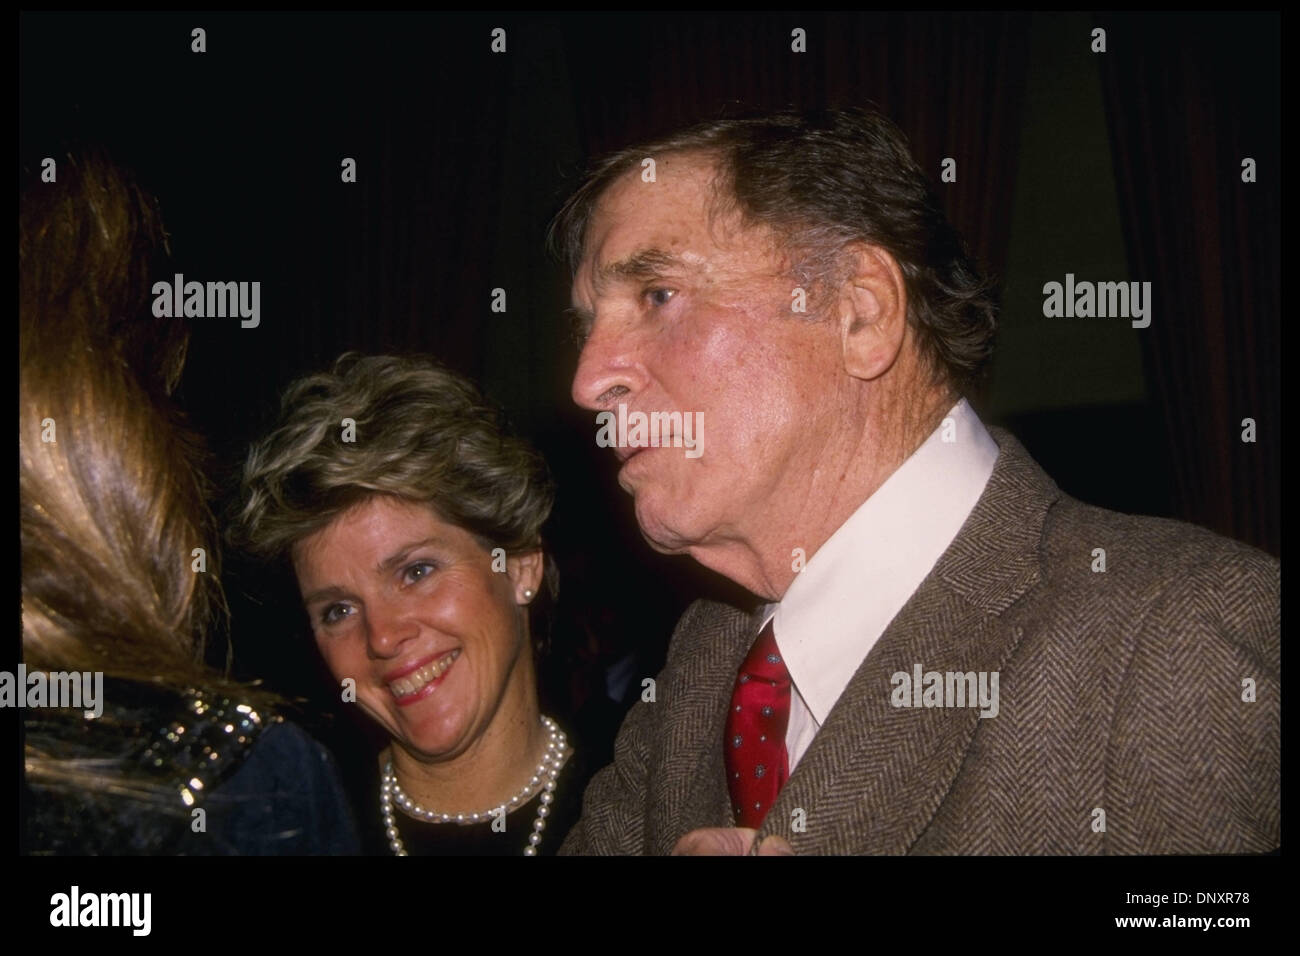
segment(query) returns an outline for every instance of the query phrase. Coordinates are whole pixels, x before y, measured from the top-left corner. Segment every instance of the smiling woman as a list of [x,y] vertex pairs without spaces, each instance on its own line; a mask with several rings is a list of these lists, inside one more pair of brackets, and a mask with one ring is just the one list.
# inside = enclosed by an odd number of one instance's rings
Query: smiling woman
[[348,353],[330,371],[294,382],[283,395],[280,421],[249,453],[244,469],[242,505],[234,536],[250,553],[291,561],[318,648],[333,675],[392,742],[378,757],[371,819],[376,852],[493,855],[553,853],[576,817],[585,780],[561,730],[539,711],[535,663],[558,578],[539,534],[553,503],[553,486],[541,455],[506,430],[501,414],[468,381],[429,360]]

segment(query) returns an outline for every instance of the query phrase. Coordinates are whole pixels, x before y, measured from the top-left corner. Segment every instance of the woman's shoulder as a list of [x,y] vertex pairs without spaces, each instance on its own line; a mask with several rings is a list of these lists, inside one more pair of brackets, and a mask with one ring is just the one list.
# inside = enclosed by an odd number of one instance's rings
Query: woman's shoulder
[[343,788],[335,760],[327,750],[296,723],[278,718],[260,736],[240,768],[219,787],[209,801],[211,823],[208,835],[214,846],[192,852],[256,855],[351,855],[361,852],[353,812]]
[[28,754],[26,834],[29,853],[156,854],[355,853],[355,830],[331,755],[299,727],[281,717],[264,693],[232,686],[170,686],[152,681],[105,680],[103,713],[92,719],[73,711],[34,712],[25,720]]

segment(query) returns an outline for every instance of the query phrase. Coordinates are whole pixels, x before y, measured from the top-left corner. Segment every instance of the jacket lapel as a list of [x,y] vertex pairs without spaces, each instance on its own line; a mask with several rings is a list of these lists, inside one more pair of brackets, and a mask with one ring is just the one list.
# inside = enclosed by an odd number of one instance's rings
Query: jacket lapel
[[706,619],[691,636],[691,648],[681,655],[680,671],[663,691],[672,716],[662,725],[661,756],[655,763],[662,769],[661,779],[649,779],[650,825],[646,836],[651,853],[668,854],[682,835],[697,828],[733,825],[723,757],[725,722],[736,674],[757,632],[763,609],[748,613],[726,605],[714,604],[705,609]]
[[[1023,632],[1003,619],[1003,612],[1039,580],[1039,545],[1046,511],[1061,494],[1015,439],[1001,429],[989,429],[1001,451],[988,485],[956,538],[862,662],[784,788],[759,833],[759,839],[773,832],[786,836],[798,854],[905,854],[929,825],[961,766],[981,719],[979,707],[895,707],[891,701],[899,672],[912,680],[918,664],[923,672],[998,672],[1011,657]],[[721,781],[725,802],[725,773],[720,752],[707,769],[711,778]],[[722,729],[721,713],[711,740],[718,751]],[[729,700],[729,682],[716,692]],[[913,703],[919,702],[921,688],[913,688]]]

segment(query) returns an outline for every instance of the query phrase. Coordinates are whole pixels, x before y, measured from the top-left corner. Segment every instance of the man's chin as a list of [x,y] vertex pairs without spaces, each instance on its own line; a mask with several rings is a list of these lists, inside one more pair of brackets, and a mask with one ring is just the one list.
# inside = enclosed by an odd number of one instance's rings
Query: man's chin
[[648,509],[642,509],[642,499],[637,499],[636,517],[643,538],[652,549],[659,553],[672,555],[686,553],[694,543],[694,539],[671,528]]
[[690,547],[685,544],[669,544],[650,536],[642,529],[642,536],[651,549],[659,553],[667,555],[676,555],[688,553]]

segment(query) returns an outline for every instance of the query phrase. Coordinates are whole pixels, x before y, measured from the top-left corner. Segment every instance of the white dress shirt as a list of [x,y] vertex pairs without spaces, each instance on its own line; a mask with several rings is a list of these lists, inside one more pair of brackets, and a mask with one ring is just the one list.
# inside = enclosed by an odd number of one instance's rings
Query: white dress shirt
[[773,618],[776,642],[792,677],[791,713],[786,738],[791,773],[868,652],[944,553],[973,509],[991,475],[999,448],[964,398],[950,410],[943,424],[860,506],[808,560],[778,604],[769,604],[762,625]]

